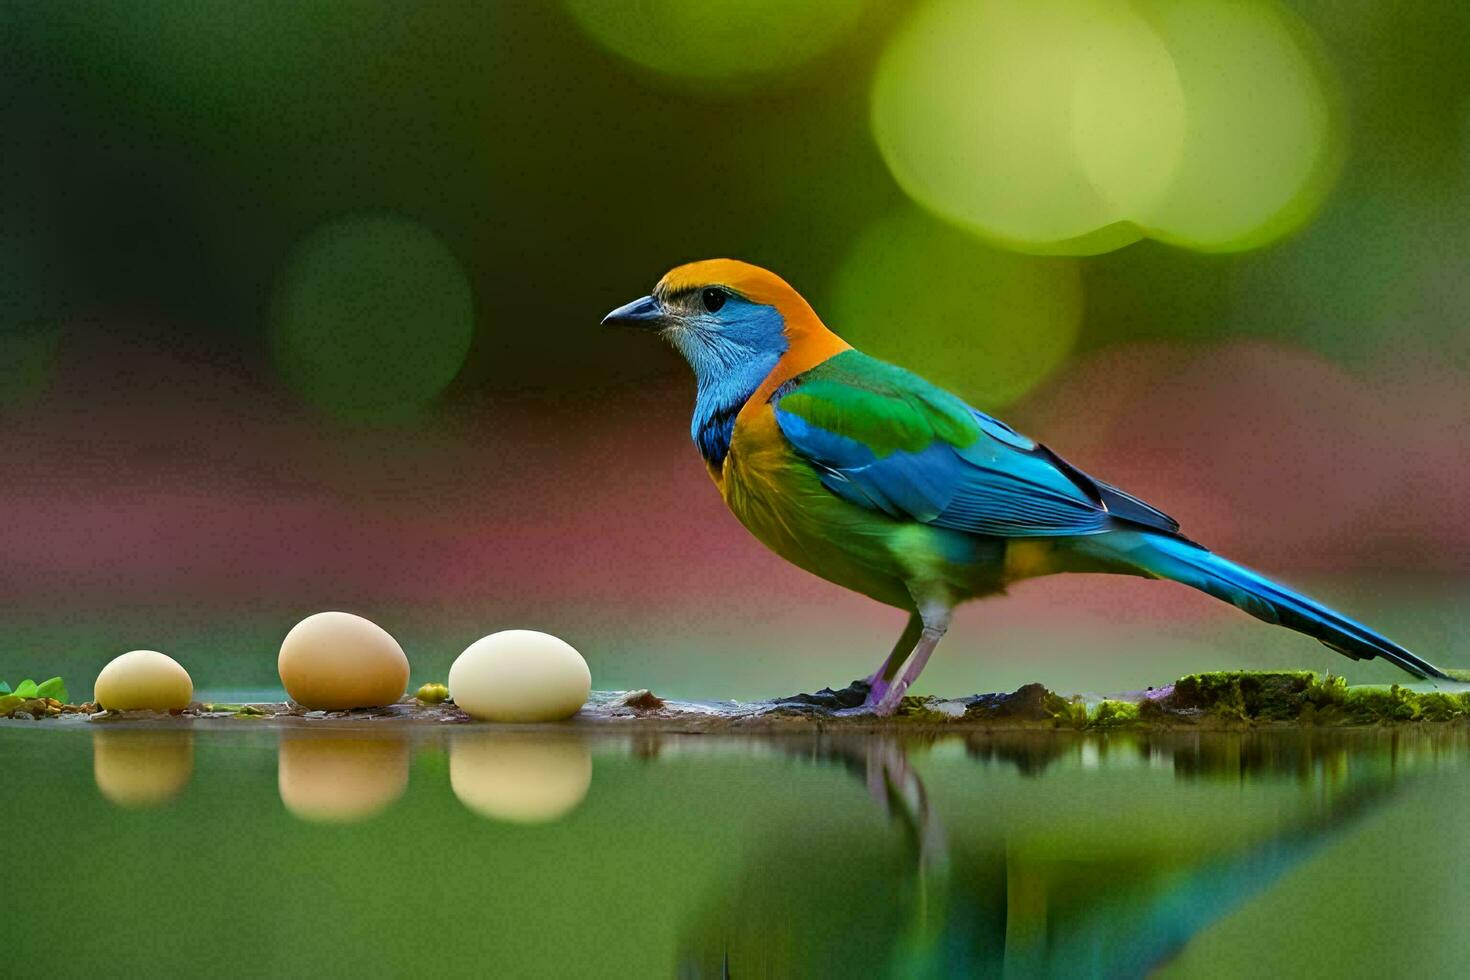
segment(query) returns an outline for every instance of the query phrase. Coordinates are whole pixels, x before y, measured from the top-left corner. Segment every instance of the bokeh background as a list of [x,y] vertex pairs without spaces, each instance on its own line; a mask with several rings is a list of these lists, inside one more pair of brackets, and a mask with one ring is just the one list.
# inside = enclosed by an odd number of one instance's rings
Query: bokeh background
[[[490,630],[520,625],[558,632],[586,653],[598,688],[650,687],[673,697],[767,697],[865,675],[887,651],[903,617],[783,565],[725,513],[686,434],[692,386],[681,360],[649,338],[600,331],[602,313],[645,292],[668,266],[699,257],[737,256],[778,270],[854,343],[927,374],[1179,518],[1193,538],[1317,593],[1445,666],[1470,663],[1464,583],[1470,572],[1470,58],[1470,11],[1454,2],[1202,0],[605,2],[68,2],[0,4],[0,278],[0,678],[63,674],[83,696],[100,665],[127,648],[162,648],[188,665],[200,690],[271,690],[278,641],[300,616],[329,607],[367,614],[402,640],[419,680],[441,679],[462,647]],[[1386,682],[1393,669],[1350,662],[1176,585],[1074,576],[1026,583],[1009,598],[966,607],[920,688],[958,694],[1040,680],[1063,690],[1122,690],[1208,667],[1306,666]]]

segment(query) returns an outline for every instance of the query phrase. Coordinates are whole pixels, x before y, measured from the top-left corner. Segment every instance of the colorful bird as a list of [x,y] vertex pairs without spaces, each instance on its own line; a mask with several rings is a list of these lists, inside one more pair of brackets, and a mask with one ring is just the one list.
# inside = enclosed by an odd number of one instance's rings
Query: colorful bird
[[892,714],[948,629],[952,611],[960,602],[1000,592],[1021,579],[1064,572],[1107,572],[1176,580],[1223,600],[1258,618],[1305,634],[1355,660],[1381,657],[1418,678],[1449,679],[1441,670],[1366,627],[1308,598],[1209,551],[1180,534],[1178,522],[1140,499],[1080,471],[1047,448],[908,371],[865,355],[832,333],[791,285],[767,270],[735,260],[717,259],[685,264],[664,275],[651,294],[608,313],[602,324],[655,330],[685,356],[697,380],[691,435],[730,511],[762,542],[796,566],[911,614],[897,645],[869,679],[863,710]]

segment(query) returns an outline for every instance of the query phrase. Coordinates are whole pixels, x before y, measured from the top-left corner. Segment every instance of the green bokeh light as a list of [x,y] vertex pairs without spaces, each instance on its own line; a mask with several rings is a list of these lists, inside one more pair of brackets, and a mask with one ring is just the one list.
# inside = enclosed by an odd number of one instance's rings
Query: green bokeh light
[[59,348],[62,330],[53,323],[45,322],[8,326],[0,325],[0,405],[17,402],[40,389],[50,377]]
[[1175,61],[1161,38],[1141,19],[1132,15],[1127,5],[1113,2],[1100,5],[1078,4],[1071,18],[1074,31],[1069,38],[1078,57],[1069,113],[1071,150],[1088,181],[1099,189],[1114,219],[1125,220],[1153,213],[1169,191],[1172,179],[1186,148],[1187,107]]
[[[89,71],[131,96],[145,111],[166,118],[179,111],[204,124],[197,129],[217,138],[232,136],[231,128],[245,124],[252,133],[265,124],[292,130],[311,114],[323,92],[355,84],[358,98],[371,99],[375,73],[413,38],[403,27],[413,22],[412,5],[389,5],[369,0],[337,0],[333,3],[274,4],[261,0],[205,5],[124,1],[63,20],[69,51]],[[316,132],[336,121],[315,119]]]
[[744,0],[735,4],[712,0],[564,0],[568,12],[588,35],[617,55],[654,72],[717,85],[740,84],[793,69],[837,44],[866,12],[867,0],[810,0],[798,4],[787,0]]
[[1190,131],[1183,158],[1165,198],[1150,215],[1151,234],[1161,240],[1206,251],[1243,251],[1275,240],[1298,227],[1314,213],[1337,177],[1342,147],[1333,75],[1306,25],[1274,3],[1209,0],[1146,0],[1145,10],[1174,55],[1189,112]]
[[835,278],[828,324],[851,343],[870,354],[903,365],[985,408],[1001,407],[1019,397],[1058,367],[1073,347],[1081,317],[1083,296],[1078,263],[1073,259],[1024,256],[991,247],[910,207],[873,224],[858,240]]
[[1075,97],[1078,26],[1069,14],[1081,15],[1098,6],[1082,0],[1056,7],[1013,0],[973,3],[962,0],[936,0],[923,6],[889,46],[879,67],[873,95],[872,122],[877,143],[900,186],[924,206],[1016,248],[1084,253],[1109,250],[1137,239],[1136,229],[1111,227],[1123,217],[1084,173],[1071,149],[1070,108]]
[[1335,118],[1329,76],[1305,27],[1268,0],[1137,0],[1064,0],[1040,5],[1017,0],[929,0],[896,36],[881,61],[873,92],[872,123],[876,141],[897,182],[920,204],[1011,248],[1037,253],[1096,254],[1150,236],[1203,251],[1254,248],[1300,225],[1321,201],[1336,170]]
[[347,218],[318,228],[295,248],[278,284],[274,316],[273,347],[277,362],[289,382],[308,399],[337,414],[360,418],[391,417],[411,412],[427,404],[456,376],[468,352],[474,330],[472,293],[463,271],[450,251],[426,229],[410,221],[385,216]]

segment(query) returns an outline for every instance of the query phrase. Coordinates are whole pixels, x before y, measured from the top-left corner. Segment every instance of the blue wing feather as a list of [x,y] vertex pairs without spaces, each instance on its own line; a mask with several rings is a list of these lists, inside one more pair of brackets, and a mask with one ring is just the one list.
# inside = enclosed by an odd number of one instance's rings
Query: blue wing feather
[[[953,400],[973,421],[971,440],[960,446],[936,434],[921,448],[877,452],[858,436],[837,433],[781,406],[781,398],[802,386],[805,375],[776,393],[772,400],[777,424],[795,451],[812,466],[827,489],[848,501],[897,517],[974,533],[1011,537],[1091,535],[1115,528],[1114,516],[1143,525],[1173,531],[1178,525],[1143,502],[1086,476],[1050,451],[996,419]],[[850,350],[808,373],[826,386],[849,384],[864,391],[867,401],[853,400],[854,412],[869,404],[874,394],[913,403],[934,403],[940,392],[918,377]],[[890,415],[876,412],[862,419],[841,418],[845,431],[858,434],[886,424]],[[888,443],[879,432],[875,444]]]

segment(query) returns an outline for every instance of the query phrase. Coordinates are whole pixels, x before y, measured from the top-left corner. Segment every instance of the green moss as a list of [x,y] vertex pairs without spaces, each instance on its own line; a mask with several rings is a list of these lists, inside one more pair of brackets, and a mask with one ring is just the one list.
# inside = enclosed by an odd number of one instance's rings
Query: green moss
[[1420,717],[1429,721],[1447,721],[1470,716],[1470,694],[1451,695],[1440,692],[1429,692],[1418,696],[1420,707]]
[[1122,728],[1134,726],[1140,719],[1140,705],[1131,702],[1115,700],[1103,700],[1095,709],[1090,720],[1090,728]]
[[1038,723],[1061,727],[1084,728],[1088,720],[1086,706],[1080,698],[1065,698],[1037,683],[1023,686],[1011,694],[981,695],[968,699],[964,718],[1001,723]]
[[1329,677],[1312,685],[1304,695],[1305,704],[1296,719],[1304,723],[1325,724],[1367,724],[1415,721],[1450,721],[1470,715],[1470,695],[1434,691],[1419,693],[1395,684],[1387,688],[1366,686],[1350,688],[1340,677]]
[[[1470,720],[1470,693],[1416,692],[1403,687],[1350,687],[1342,677],[1302,671],[1221,671],[1185,675],[1169,686],[1151,692],[1138,700],[1107,699],[1089,706],[1081,697],[1065,697],[1038,684],[1027,684],[1011,694],[978,695],[967,699],[963,720],[1002,727],[1042,727],[1077,730],[1118,730],[1181,727],[1241,729],[1265,725],[1324,727]],[[906,698],[901,712],[906,719],[919,723],[946,725],[958,720],[952,712],[936,712],[934,699]]]
[[1046,691],[1045,708],[1055,726],[1082,730],[1087,727],[1089,720],[1087,705],[1081,697],[1064,698],[1048,690]]
[[1470,694],[1454,694],[1436,691],[1419,693],[1397,685],[1382,687],[1349,687],[1341,676],[1319,676],[1306,672],[1216,672],[1182,677],[1168,696],[1142,705],[1141,718],[1157,721],[1173,717],[1206,715],[1244,723],[1269,722],[1293,722],[1299,725],[1355,725],[1409,722],[1418,720],[1449,721],[1470,716]]
[[237,717],[268,717],[273,713],[260,707],[251,704],[229,703],[207,703],[201,705],[202,710],[208,713],[230,713]]
[[1201,710],[1229,720],[1289,720],[1298,717],[1304,702],[1312,700],[1308,693],[1319,683],[1315,674],[1308,672],[1235,672],[1213,672],[1187,675],[1175,682],[1173,692],[1165,701],[1167,708],[1184,711]]
[[1422,711],[1419,695],[1408,691],[1395,684],[1386,690],[1373,687],[1348,688],[1344,694],[1343,708],[1350,719],[1357,722],[1411,721],[1421,717]]

